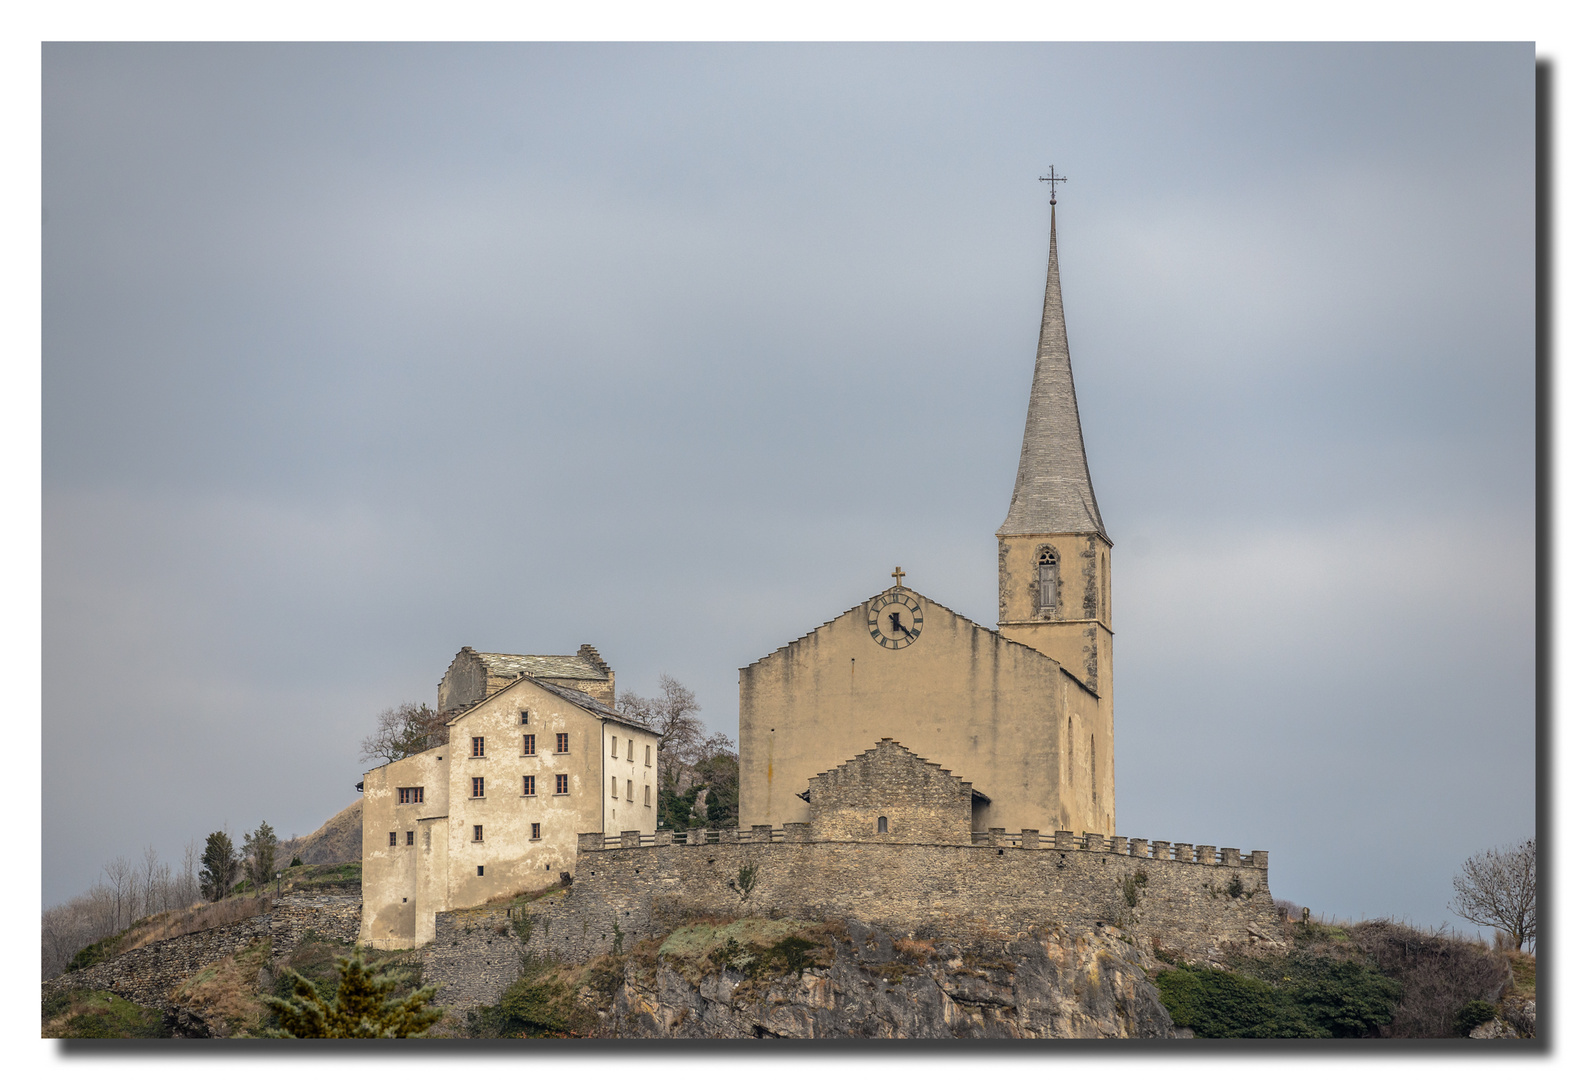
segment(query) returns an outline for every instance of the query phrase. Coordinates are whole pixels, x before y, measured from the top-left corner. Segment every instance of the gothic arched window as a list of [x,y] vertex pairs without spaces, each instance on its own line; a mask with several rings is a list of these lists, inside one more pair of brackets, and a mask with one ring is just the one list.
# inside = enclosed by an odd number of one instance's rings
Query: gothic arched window
[[1048,545],[1042,545],[1038,551],[1037,556],[1038,586],[1038,605],[1041,610],[1052,610],[1057,607],[1059,587],[1058,557],[1055,549]]

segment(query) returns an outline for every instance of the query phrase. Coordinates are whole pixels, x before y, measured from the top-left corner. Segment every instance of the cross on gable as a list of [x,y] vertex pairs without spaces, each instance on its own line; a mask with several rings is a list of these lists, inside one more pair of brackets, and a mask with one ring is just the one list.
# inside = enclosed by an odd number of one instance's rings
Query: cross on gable
[[906,575],[901,566],[897,566],[892,574],[896,581],[897,587],[902,587],[902,579]]

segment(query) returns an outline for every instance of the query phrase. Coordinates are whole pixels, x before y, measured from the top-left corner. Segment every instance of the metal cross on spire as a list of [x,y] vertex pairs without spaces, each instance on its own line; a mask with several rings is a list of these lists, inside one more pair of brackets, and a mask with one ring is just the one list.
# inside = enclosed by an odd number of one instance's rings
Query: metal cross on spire
[[1056,205],[1056,184],[1067,182],[1067,178],[1056,174],[1054,166],[1048,165],[1048,175],[1038,178],[1042,182],[1048,182],[1051,194],[1050,201],[1051,205]]

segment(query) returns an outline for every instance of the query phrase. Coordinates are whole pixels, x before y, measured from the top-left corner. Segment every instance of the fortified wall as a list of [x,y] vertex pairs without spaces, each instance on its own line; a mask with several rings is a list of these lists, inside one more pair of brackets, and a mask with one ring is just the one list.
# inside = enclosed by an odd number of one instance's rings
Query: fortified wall
[[790,823],[786,828],[622,835],[611,841],[599,834],[582,835],[578,871],[572,888],[532,903],[531,951],[575,964],[701,918],[753,916],[814,921],[854,918],[918,937],[1014,936],[1035,927],[1057,926],[1077,932],[1115,925],[1146,953],[1156,948],[1203,960],[1227,947],[1285,947],[1284,930],[1268,889],[1268,853],[1115,837],[992,830],[962,844],[811,840],[807,823]]
[[809,782],[810,821],[740,830],[622,833],[612,841],[599,833],[581,834],[575,883],[530,905],[532,952],[576,963],[642,938],[662,935],[691,920],[755,916],[816,921],[854,919],[920,938],[1013,937],[1033,928],[1059,927],[1077,933],[1115,926],[1146,953],[1156,948],[1203,960],[1227,947],[1285,946],[1283,926],[1269,893],[1268,853],[1095,834],[971,831],[971,802],[981,797],[970,784],[889,739]]

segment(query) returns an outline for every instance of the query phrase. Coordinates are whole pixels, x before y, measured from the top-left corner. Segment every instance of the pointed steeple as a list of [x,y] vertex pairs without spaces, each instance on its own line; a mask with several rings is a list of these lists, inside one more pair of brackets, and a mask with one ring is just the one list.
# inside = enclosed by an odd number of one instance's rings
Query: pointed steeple
[[1061,293],[1053,200],[1050,247],[1042,324],[1019,467],[1008,515],[997,536],[1067,533],[1095,533],[1106,538],[1089,475],[1073,382]]

